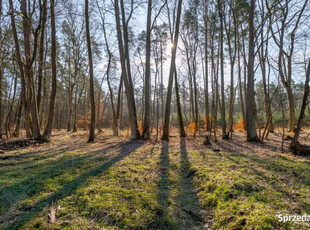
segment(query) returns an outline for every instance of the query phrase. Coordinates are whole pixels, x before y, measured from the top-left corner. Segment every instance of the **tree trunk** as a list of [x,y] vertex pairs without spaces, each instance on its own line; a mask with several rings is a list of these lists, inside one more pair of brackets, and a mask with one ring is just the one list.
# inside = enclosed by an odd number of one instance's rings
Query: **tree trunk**
[[173,47],[172,49],[171,62],[169,76],[166,104],[165,113],[165,119],[164,123],[163,130],[162,140],[169,140],[169,133],[170,113],[170,108],[172,92],[173,76],[175,69],[175,63],[177,47],[179,32],[180,20],[181,16],[182,4],[182,0],[178,0],[178,6],[177,13],[175,30]]
[[[122,34],[121,28],[120,21],[119,9],[118,0],[114,0],[115,14],[116,25],[118,41],[122,70],[122,74],[125,87],[126,94],[128,107],[128,111],[130,119],[131,129],[131,140],[135,140],[140,138],[140,136],[137,124],[136,110],[134,96],[133,86],[130,71],[130,66],[128,50],[128,35],[127,30],[125,27],[124,34],[124,42],[126,53],[124,53]],[[126,67],[126,60],[127,59],[127,70]],[[123,26],[127,27],[125,26],[123,22]],[[127,58],[126,59],[125,58],[125,54]],[[127,75],[127,71],[128,69],[128,73]]]
[[13,95],[12,100],[10,105],[9,110],[6,117],[5,124],[5,128],[7,137],[8,139],[10,135],[11,137],[10,125],[11,121],[11,117],[13,109],[13,107],[15,100],[17,84],[17,76],[15,76],[14,85]]
[[90,91],[91,111],[91,120],[89,133],[89,137],[88,142],[94,142],[95,132],[95,108],[94,89],[93,70],[93,64],[92,57],[91,44],[90,37],[89,24],[88,5],[88,0],[85,0],[85,10],[86,26],[86,30],[87,46],[89,63],[89,67],[90,87]]
[[[110,81],[110,72],[112,60],[112,54],[109,47],[108,40],[106,34],[105,23],[103,20],[102,25],[102,26],[104,34],[105,45],[107,50],[108,56],[108,63],[106,72],[108,87],[110,95],[110,100],[112,112],[112,126],[113,136],[118,136],[118,119],[115,108],[114,103],[114,95],[112,87]],[[122,84],[122,78],[121,76],[120,84]],[[118,111],[117,111],[119,114],[119,108],[118,106]],[[120,88],[119,90],[119,95],[120,93]],[[119,103],[116,105],[119,106]]]
[[287,91],[289,106],[289,130],[290,132],[294,132],[295,128],[295,113],[294,102],[294,98],[291,86],[287,86],[289,87],[286,87]]
[[[237,49],[238,67],[238,72],[239,90],[240,100],[241,106],[242,116],[244,124],[245,124],[245,119],[246,121],[245,114],[244,102],[242,88],[241,71],[241,62],[240,53],[241,51],[240,46],[240,42],[239,27],[237,27]],[[239,22],[239,12],[237,9],[237,15],[236,17]],[[238,24],[237,22],[237,24],[236,27]]]
[[255,38],[254,17],[255,4],[255,0],[251,0],[251,2],[249,14],[249,46],[248,63],[247,90],[246,111],[247,137],[247,141],[251,142],[255,142],[259,141],[256,130],[255,118],[254,109],[255,102],[254,101],[254,48],[255,44],[254,42]]
[[298,148],[297,150],[296,146],[301,129],[302,125],[302,122],[304,118],[305,114],[306,107],[309,102],[308,103],[309,91],[309,87],[310,69],[310,60],[309,58],[306,74],[306,78],[305,82],[303,99],[301,108],[300,115],[298,120],[297,125],[293,139],[291,143],[290,142],[289,150],[295,154],[299,154],[303,155],[302,153],[298,153]]
[[21,97],[20,95],[19,104],[19,105],[17,109],[16,124],[15,129],[13,133],[14,138],[15,137],[19,137],[20,133],[21,120],[22,110],[23,106]]
[[33,136],[32,135],[30,127],[30,123],[29,114],[27,116],[26,108],[27,104],[26,99],[26,86],[24,68],[24,64],[22,61],[20,49],[19,40],[17,33],[15,20],[14,13],[13,4],[13,0],[9,0],[10,7],[10,11],[11,23],[13,33],[15,48],[16,57],[18,62],[19,69],[21,80],[21,103],[23,108],[24,106],[25,118],[26,136],[29,137]]
[[204,13],[204,22],[205,32],[204,30],[205,38],[205,107],[206,125],[206,130],[209,131],[211,130],[210,124],[209,111],[209,99],[208,82],[209,78],[208,73],[208,6],[205,0],[204,2],[205,6]]
[[[260,65],[262,73],[262,78],[264,94],[264,99],[266,118],[267,124],[269,127],[267,131],[267,136],[268,134],[268,132],[272,132],[273,130],[272,117],[271,105],[271,101],[269,95],[269,91],[267,87],[266,72],[266,60],[268,53],[268,39],[266,42],[266,46],[264,49],[264,30],[261,30],[261,31],[260,35],[261,39],[260,58]],[[265,15],[264,10],[264,5],[263,1],[261,2],[262,6],[261,20],[264,20]],[[267,38],[269,35],[269,28],[267,32]],[[268,80],[268,84],[269,86],[269,82]]]
[[[78,110],[77,112],[78,108],[78,102],[77,104],[78,97],[77,99],[78,95],[78,92],[79,88],[77,82],[77,77],[78,79],[77,73],[78,72],[76,72],[74,83],[74,84],[76,87],[75,93],[74,96],[74,106],[73,123],[73,127],[72,132],[77,132],[77,124],[78,114],[77,116]],[[76,68],[77,70],[77,67]]]
[[52,89],[50,98],[48,122],[44,133],[44,136],[50,138],[50,137],[52,130],[53,123],[54,117],[54,111],[56,95],[57,85],[57,76],[56,55],[56,36],[55,19],[55,15],[54,10],[55,0],[51,0],[50,4],[51,10],[50,8],[51,14],[51,33],[52,45],[51,52],[52,72]]
[[144,84],[145,110],[144,115],[143,132],[142,136],[145,140],[150,138],[150,105],[151,99],[150,99],[151,69],[151,65],[150,61],[151,57],[151,22],[152,4],[152,0],[148,0],[148,8],[147,19],[146,40],[146,54],[145,75],[145,82],[144,80],[145,86]]
[[62,98],[63,88],[63,72],[62,70],[61,77],[60,85],[59,94],[59,98],[58,113],[58,123],[57,127],[59,131],[60,130],[62,129],[62,119],[63,111],[62,104],[63,96]]
[[[44,52],[44,47],[45,31],[45,27],[47,15],[47,9],[46,5],[47,1],[44,1],[43,10],[43,17],[41,29],[40,45],[39,50],[39,56],[38,75],[38,83],[37,102],[37,106],[39,112],[40,110],[41,97],[43,72]],[[38,2],[41,4],[41,1]]]
[[26,119],[30,119],[30,113],[31,115],[32,138],[36,139],[40,139],[41,137],[39,124],[38,119],[37,105],[35,91],[35,84],[32,64],[34,60],[37,46],[37,35],[35,35],[35,39],[33,43],[33,47],[34,51],[32,56],[31,53],[31,32],[32,30],[31,19],[28,14],[27,9],[27,0],[21,0],[21,12],[23,15],[23,28],[24,40],[25,58],[26,62],[25,67],[25,75],[27,79],[27,86],[28,93],[26,109]]
[[160,89],[161,105],[161,127],[164,121],[164,96],[163,89],[164,91],[163,76],[163,50],[162,43],[161,41],[160,50],[161,54],[160,54],[161,70],[161,82]]
[[68,60],[68,72],[69,70],[68,77],[68,109],[67,126],[67,130],[68,132],[71,131],[71,122],[72,104],[72,94],[74,85],[72,85],[71,80],[71,55],[70,46],[68,50],[69,55]]
[[2,57],[2,25],[1,27],[2,21],[2,0],[0,0],[0,139],[2,139],[2,107],[2,79],[3,74]]
[[186,137],[186,133],[185,133],[183,121],[182,114],[180,99],[179,92],[179,87],[177,79],[177,71],[175,67],[175,75],[174,73],[175,78],[175,82],[176,98],[176,102],[178,118],[180,134],[180,137]]
[[226,132],[226,116],[225,112],[226,108],[225,107],[225,101],[224,82],[224,50],[223,46],[224,40],[223,42],[224,37],[223,18],[223,13],[222,4],[221,0],[219,0],[218,3],[218,8],[220,20],[220,59],[221,77],[221,101],[222,107],[221,111],[222,129],[222,139],[228,139],[228,136]]

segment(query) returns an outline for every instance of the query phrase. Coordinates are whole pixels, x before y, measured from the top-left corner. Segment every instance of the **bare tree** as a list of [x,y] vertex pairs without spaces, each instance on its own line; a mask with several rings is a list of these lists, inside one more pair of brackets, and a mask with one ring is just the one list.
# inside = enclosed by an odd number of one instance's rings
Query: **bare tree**
[[[128,37],[127,24],[124,24],[125,20],[123,18],[123,26],[125,26],[124,35],[124,43],[123,42],[122,32],[121,30],[120,17],[118,0],[114,0],[115,15],[117,34],[119,48],[120,58],[122,70],[122,76],[125,87],[126,94],[129,114],[131,126],[131,139],[133,140],[138,139],[141,137],[140,136],[137,124],[136,107],[135,103],[133,87],[130,70],[130,63],[128,58],[125,58],[125,55],[129,57],[128,50]],[[125,47],[125,48],[126,54],[124,51],[123,43]],[[124,15],[124,10],[122,10],[122,15]]]
[[0,139],[2,139],[2,79],[3,74],[2,57],[2,25],[2,0],[0,0]]
[[89,137],[88,142],[94,142],[95,134],[95,107],[94,88],[94,82],[93,78],[94,78],[93,70],[93,66],[92,53],[90,37],[89,24],[88,4],[88,0],[85,0],[85,11],[86,31],[87,45],[88,55],[89,67],[90,87],[90,91],[91,111],[91,119],[89,133]]
[[173,76],[175,69],[175,63],[177,46],[179,34],[179,30],[181,14],[182,6],[182,0],[179,0],[178,3],[177,13],[175,29],[173,42],[172,53],[170,68],[169,76],[168,89],[166,102],[165,115],[165,119],[164,123],[163,130],[162,140],[169,140],[169,133],[170,113],[170,108],[172,92]]
[[49,138],[51,134],[53,125],[54,115],[55,111],[54,111],[56,95],[57,85],[57,66],[56,55],[57,57],[56,48],[56,36],[55,15],[54,8],[55,4],[55,0],[51,0],[50,2],[51,22],[51,28],[52,48],[51,52],[52,70],[52,89],[49,103],[49,113],[48,122],[45,130],[44,135],[45,136]]
[[151,54],[151,25],[152,5],[152,0],[148,0],[147,22],[146,39],[146,53],[145,74],[144,88],[145,104],[144,122],[143,127],[143,135],[142,133],[143,138],[148,139],[150,136],[150,100],[151,102],[150,95],[150,72],[151,68],[150,64]]
[[[290,14],[290,10],[291,6],[288,5],[293,2],[290,0],[286,0],[282,1],[276,1],[274,5],[270,6],[267,0],[266,5],[269,11],[270,25],[271,34],[275,43],[279,47],[278,62],[278,69],[280,76],[281,81],[286,90],[288,98],[289,106],[289,123],[288,128],[290,132],[294,132],[295,124],[295,108],[294,97],[292,87],[292,60],[295,46],[296,36],[297,29],[299,28],[301,22],[301,18],[308,4],[308,0],[304,1],[301,7],[296,13]],[[289,39],[289,45],[287,50],[285,50],[285,40],[286,34],[290,34]],[[288,28],[292,28],[290,32]]]
[[[298,143],[297,145],[299,135],[301,130],[303,120],[305,116],[305,113],[306,107],[309,102],[308,100],[309,96],[309,89],[310,71],[310,60],[309,58],[306,74],[305,84],[304,88],[304,92],[301,109],[299,118],[297,124],[296,130],[292,141],[290,144],[289,148],[291,152],[295,153],[293,154],[298,154],[302,155],[306,153],[302,149],[298,149]],[[306,152],[309,154],[310,154],[310,149]]]
[[255,37],[254,18],[255,4],[255,0],[251,0],[250,6],[249,9],[249,16],[248,20],[249,26],[249,37],[248,58],[248,64],[247,85],[246,110],[246,125],[247,137],[247,141],[251,142],[255,142],[259,141],[256,130],[254,107],[255,102],[254,99],[254,67],[255,51],[254,53],[255,45],[255,41],[254,43]]

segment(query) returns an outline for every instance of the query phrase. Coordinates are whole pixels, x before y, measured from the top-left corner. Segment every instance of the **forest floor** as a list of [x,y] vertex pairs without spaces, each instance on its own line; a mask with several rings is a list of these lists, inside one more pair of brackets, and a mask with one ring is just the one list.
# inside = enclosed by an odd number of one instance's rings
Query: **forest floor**
[[[0,229],[310,229],[310,222],[279,222],[277,214],[301,215],[310,213],[310,158],[294,156],[280,151],[281,143],[281,134],[271,134],[269,140],[264,143],[247,143],[242,132],[235,132],[232,140],[220,140],[211,147],[203,146],[203,137],[178,138],[177,131],[173,132],[169,143],[164,141],[144,141],[128,142],[127,137],[113,137],[110,130],[106,130],[97,136],[95,143],[87,143],[87,132],[70,133],[63,131],[53,131],[51,142],[3,152],[0,156]],[[286,140],[285,147],[290,143]]]

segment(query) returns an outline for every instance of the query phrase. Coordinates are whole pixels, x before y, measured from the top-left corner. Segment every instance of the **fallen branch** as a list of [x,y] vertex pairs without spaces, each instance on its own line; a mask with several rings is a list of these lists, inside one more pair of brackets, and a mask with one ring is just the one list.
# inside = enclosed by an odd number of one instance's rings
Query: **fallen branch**
[[4,141],[0,142],[0,150],[6,150],[4,151],[12,150],[25,147],[30,145],[34,145],[42,142],[31,139],[16,139],[18,140],[14,140]]

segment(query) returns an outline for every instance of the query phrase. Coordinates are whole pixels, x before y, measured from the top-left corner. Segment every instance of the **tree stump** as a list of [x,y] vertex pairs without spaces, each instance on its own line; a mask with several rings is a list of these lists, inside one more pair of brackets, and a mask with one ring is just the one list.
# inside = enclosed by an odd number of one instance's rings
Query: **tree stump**
[[291,148],[291,152],[292,151],[294,155],[305,156],[309,156],[310,154],[310,146],[306,145],[302,145],[298,140],[295,145],[296,146],[292,146]]
[[203,141],[203,145],[211,145],[210,139],[209,138],[207,134],[205,137],[204,143]]

